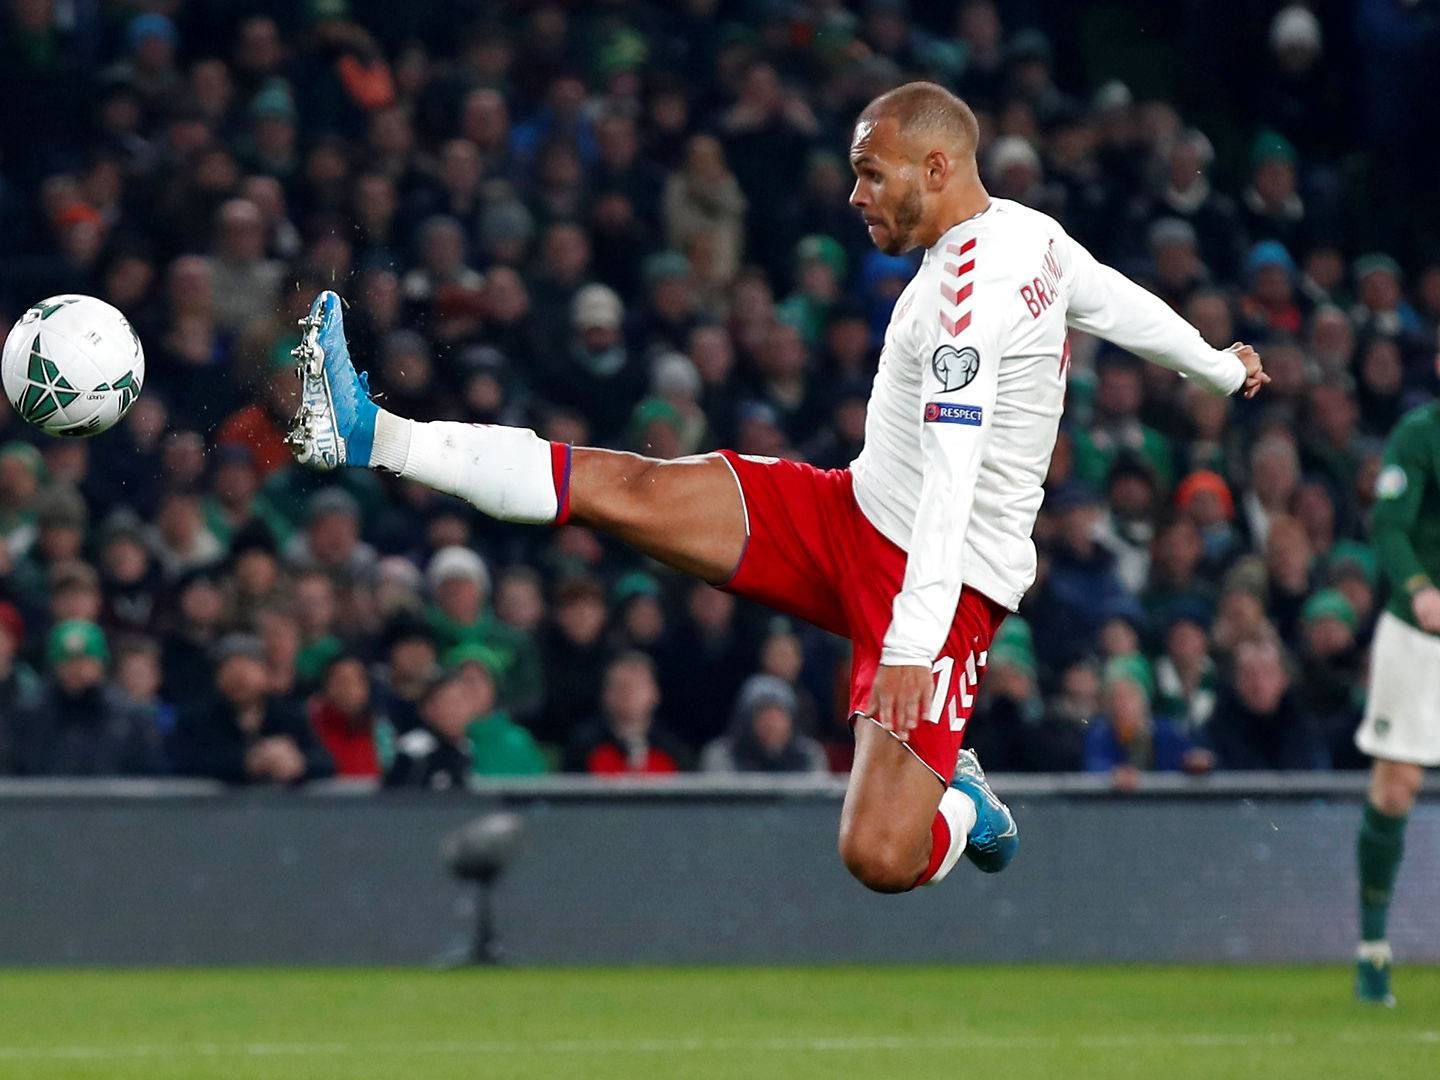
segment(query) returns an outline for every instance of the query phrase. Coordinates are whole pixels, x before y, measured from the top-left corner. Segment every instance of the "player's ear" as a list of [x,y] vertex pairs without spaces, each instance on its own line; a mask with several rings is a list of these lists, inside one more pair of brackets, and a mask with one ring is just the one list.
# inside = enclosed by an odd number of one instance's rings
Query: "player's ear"
[[925,159],[925,178],[927,190],[938,191],[944,187],[951,170],[951,163],[948,156],[943,150],[935,149],[929,152]]

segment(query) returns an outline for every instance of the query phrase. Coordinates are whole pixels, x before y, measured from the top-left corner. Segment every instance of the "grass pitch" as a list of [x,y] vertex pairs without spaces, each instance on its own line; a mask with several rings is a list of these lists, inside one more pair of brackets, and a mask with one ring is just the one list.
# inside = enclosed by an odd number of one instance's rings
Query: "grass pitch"
[[0,1077],[33,1080],[81,1078],[179,1080],[539,1078],[653,1080],[673,1078],[827,1078],[1040,1080],[1368,1078],[1440,1077],[1440,968],[1400,970],[1395,984],[1402,1005],[1393,1011],[1358,1008],[1350,999],[1350,971],[1340,968],[895,968],[590,969],[432,972],[409,970],[0,971]]

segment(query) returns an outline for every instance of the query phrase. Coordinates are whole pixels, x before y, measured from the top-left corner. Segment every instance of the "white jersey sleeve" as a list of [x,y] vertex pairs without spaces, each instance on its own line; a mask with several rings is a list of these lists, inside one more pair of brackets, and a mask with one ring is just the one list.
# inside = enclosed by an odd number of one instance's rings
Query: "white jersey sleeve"
[[[931,666],[950,632],[966,572],[966,542],[982,460],[994,419],[1006,305],[993,279],[977,274],[970,288],[959,287],[960,304],[953,301],[960,278],[947,285],[944,266],[936,269],[941,280],[920,291],[908,314],[911,324],[897,340],[923,372],[919,403],[921,486],[909,544],[903,585],[893,602],[891,623],[883,641],[881,664]],[[969,255],[956,248],[956,262]]]
[[1232,353],[1213,349],[1202,339],[1198,331],[1160,299],[1115,270],[1099,262],[1081,245],[1063,233],[1062,247],[1069,258],[1064,279],[1067,290],[1067,324],[1105,340],[1160,365],[1200,381],[1213,391],[1228,395],[1239,389],[1245,382],[1245,365]]

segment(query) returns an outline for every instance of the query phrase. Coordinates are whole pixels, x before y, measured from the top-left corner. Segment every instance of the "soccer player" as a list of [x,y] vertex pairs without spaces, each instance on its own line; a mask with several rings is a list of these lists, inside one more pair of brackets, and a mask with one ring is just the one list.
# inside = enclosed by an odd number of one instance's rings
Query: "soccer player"
[[1361,933],[1356,966],[1356,994],[1360,1001],[1394,1005],[1390,984],[1391,953],[1386,928],[1392,889],[1402,857],[1405,826],[1428,766],[1440,765],[1440,584],[1440,401],[1410,411],[1395,428],[1385,447],[1383,466],[1377,478],[1372,523],[1373,541],[1391,590],[1374,635],[1366,710],[1354,741],[1374,762],[1358,840]]
[[1254,394],[1267,379],[1255,351],[1243,345],[1217,352],[1157,298],[1096,261],[1051,218],[1013,202],[989,197],[977,173],[977,121],[965,103],[934,83],[909,83],[872,100],[856,121],[849,155],[856,179],[851,198],[877,248],[892,254],[924,248],[923,263],[898,300],[887,330],[869,405],[864,449],[848,469],[824,471],[800,463],[721,452],[671,462],[546,442],[527,429],[405,420],[376,407],[347,355],[338,299],[328,291],[316,300],[299,350],[303,398],[292,440],[300,459],[325,469],[345,464],[382,468],[456,495],[495,517],[512,522],[579,523],[615,536],[664,563],[852,640],[851,710],[856,726],[856,757],[841,815],[839,849],[848,870],[871,890],[897,892],[943,878],[963,855],[987,873],[1003,869],[1019,846],[1015,822],[961,742],[995,629],[1033,582],[1037,562],[1031,534],[1062,410],[1068,360],[1067,325],[1090,331],[1224,393]]

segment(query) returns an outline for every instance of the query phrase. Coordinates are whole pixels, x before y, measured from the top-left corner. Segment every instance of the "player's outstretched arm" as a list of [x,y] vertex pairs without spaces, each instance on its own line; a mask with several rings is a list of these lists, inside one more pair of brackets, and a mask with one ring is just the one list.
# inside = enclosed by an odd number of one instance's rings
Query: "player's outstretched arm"
[[1067,291],[1067,323],[1199,382],[1216,392],[1228,395],[1243,390],[1246,397],[1253,397],[1268,380],[1257,352],[1250,346],[1237,343],[1224,351],[1211,348],[1193,327],[1156,296],[1112,268],[1100,263],[1081,245],[1065,237],[1068,256],[1065,279]]

